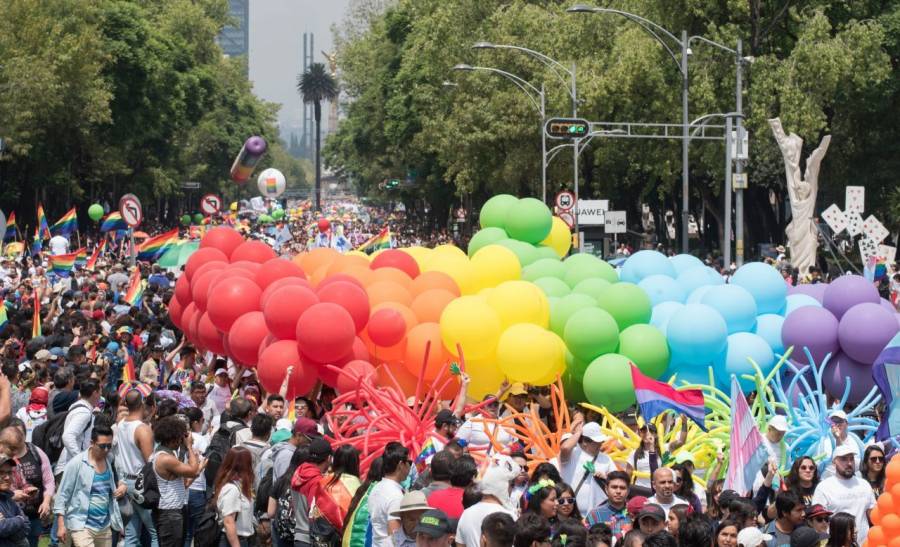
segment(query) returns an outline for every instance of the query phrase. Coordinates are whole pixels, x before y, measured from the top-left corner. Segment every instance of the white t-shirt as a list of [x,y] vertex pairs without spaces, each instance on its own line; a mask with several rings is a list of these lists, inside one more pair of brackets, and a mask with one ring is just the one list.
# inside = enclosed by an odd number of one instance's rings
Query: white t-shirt
[[596,480],[589,476],[585,479],[579,490],[578,486],[585,474],[584,464],[593,461],[595,471],[600,471],[608,473],[617,469],[610,457],[601,451],[596,457],[591,456],[582,450],[580,446],[576,446],[570,455],[569,459],[561,464],[561,476],[572,488],[578,490],[576,494],[576,503],[582,515],[586,514],[606,500],[607,496]]
[[659,501],[655,495],[647,499],[646,503],[650,503],[658,505],[663,509],[666,514],[667,519],[668,517],[669,511],[673,506],[681,504],[686,505],[690,505],[689,502],[682,499],[677,496],[673,496],[672,502],[665,504]]
[[497,424],[486,422],[483,417],[478,416],[466,420],[459,428],[456,433],[455,438],[464,440],[468,442],[470,446],[477,447],[482,447],[491,446],[491,438],[493,435],[494,440],[501,445],[506,445],[512,442],[513,438],[505,428]]
[[[201,433],[191,432],[193,440],[193,450],[201,457],[206,451],[209,445],[209,437]],[[206,485],[205,473],[201,472],[191,483],[188,490],[205,491]]]
[[404,493],[400,484],[390,478],[384,478],[376,484],[370,493],[367,501],[372,530],[372,547],[394,547],[388,528],[388,520],[400,520],[389,515],[399,509]]
[[61,235],[57,235],[50,238],[49,245],[52,255],[59,255],[68,253],[69,243],[68,239]]
[[[643,456],[635,461],[635,455],[636,451],[632,451],[627,458],[627,463],[634,467],[634,471],[641,472],[642,475],[646,473],[646,476],[636,478],[635,483],[636,485],[648,488],[651,488],[651,480],[650,475],[651,471],[650,460],[650,453],[645,450]],[[662,458],[657,455],[658,466],[662,466]]]
[[867,511],[876,505],[874,493],[868,482],[856,476],[848,480],[835,475],[821,481],[815,489],[812,500],[812,504],[821,504],[828,510],[834,512],[847,512],[856,518],[857,541],[860,545],[865,541],[869,528],[867,516]]
[[480,547],[482,534],[481,529],[483,521],[488,515],[496,513],[505,513],[511,516],[514,520],[518,518],[514,512],[497,503],[483,502],[479,502],[464,510],[459,520],[455,538],[455,542],[459,544],[463,544],[467,547]]
[[216,503],[220,523],[226,515],[235,514],[236,528],[237,535],[241,537],[249,537],[254,534],[253,519],[253,509],[251,501],[243,495],[238,486],[234,483],[227,483],[223,486]]

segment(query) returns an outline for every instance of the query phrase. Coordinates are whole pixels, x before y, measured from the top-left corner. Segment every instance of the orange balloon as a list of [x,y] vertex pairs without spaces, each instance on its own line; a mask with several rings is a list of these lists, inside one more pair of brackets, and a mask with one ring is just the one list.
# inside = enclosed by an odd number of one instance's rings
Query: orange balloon
[[887,540],[884,530],[880,526],[876,526],[869,529],[867,540],[869,545],[874,545],[878,546],[886,544]]
[[430,322],[437,323],[440,321],[440,316],[445,307],[453,300],[457,298],[454,294],[443,289],[430,289],[422,293],[414,298],[411,308],[420,323]]
[[884,493],[877,499],[877,505],[882,516],[882,520],[889,514],[894,513],[894,501],[893,496],[889,493]]
[[401,270],[391,267],[383,267],[372,270],[376,282],[381,281],[396,283],[400,285],[408,290],[411,286],[413,280],[410,276]]
[[425,291],[433,289],[443,289],[457,296],[461,295],[459,287],[455,281],[448,274],[438,271],[428,271],[420,274],[417,278],[413,280],[410,289],[414,297]]
[[[896,536],[895,536],[887,543],[887,547],[900,547],[900,537]],[[890,532],[886,532],[886,534],[890,535]]]
[[879,526],[884,530],[887,536],[893,538],[900,537],[900,516],[895,513],[886,514],[881,517],[881,522]]
[[[389,376],[392,375],[397,382],[406,397],[411,397],[415,395],[418,379],[413,375],[402,365],[398,363],[385,364],[377,368],[378,385],[386,387],[394,387],[395,385]],[[388,374],[389,369],[390,375]]]
[[458,377],[453,376],[451,381],[447,385],[440,393],[440,400],[447,401],[454,401],[459,392],[460,386]]
[[363,267],[356,265],[350,265],[342,273],[352,276],[366,287],[367,287],[375,281],[374,272],[367,267]]
[[900,484],[896,484],[889,488],[886,486],[884,490],[885,492],[889,491],[894,499],[900,499]]
[[316,248],[297,256],[302,256],[300,265],[309,277],[323,266],[329,265],[340,257],[340,253],[332,248]]
[[887,485],[887,489],[891,489],[896,484],[900,484],[900,458],[892,458],[886,469]]
[[328,275],[328,269],[329,265],[326,264],[321,266],[314,272],[309,276],[309,281],[313,287],[317,287]]
[[335,260],[328,265],[328,275],[332,275],[336,273],[344,273],[349,268],[356,266],[366,268],[368,264],[368,261],[362,257],[354,255],[340,255],[338,259]]
[[358,335],[363,341],[371,356],[373,361],[377,360],[392,363],[399,362],[403,357],[406,350],[407,338],[405,337],[395,345],[387,347],[378,346],[370,339],[367,328],[362,330]]
[[379,304],[390,302],[398,303],[408,307],[412,305],[412,297],[409,291],[401,285],[396,283],[385,281],[377,281],[367,286],[367,290],[371,307],[373,308]]
[[882,520],[881,513],[877,505],[870,511],[870,519],[875,526],[880,525]]
[[[439,324],[434,322],[418,324],[407,333],[407,344],[404,361],[407,370],[418,377],[421,373],[425,380],[432,381],[448,367],[452,356],[447,352],[442,343]],[[424,373],[421,368],[425,362]],[[426,348],[428,348],[428,353],[426,361]]]

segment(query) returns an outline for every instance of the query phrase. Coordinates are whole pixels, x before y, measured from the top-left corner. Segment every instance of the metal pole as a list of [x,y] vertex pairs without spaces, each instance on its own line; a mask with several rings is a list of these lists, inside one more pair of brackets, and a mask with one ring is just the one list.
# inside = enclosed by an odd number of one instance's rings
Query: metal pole
[[571,90],[572,104],[573,118],[577,118],[577,94],[576,71],[576,65],[573,61],[571,72]]
[[579,164],[578,160],[579,154],[579,147],[581,139],[576,138],[573,142],[573,147],[574,151],[573,160],[574,167],[573,171],[574,177],[574,191],[575,201],[574,214],[575,240],[576,252],[581,253],[581,237],[578,211],[579,195],[579,180],[578,176]]
[[688,62],[688,42],[687,31],[682,31],[681,48],[682,95],[682,122],[683,126],[682,143],[682,161],[683,165],[682,180],[682,253],[689,253],[689,234],[688,229],[689,207],[689,139],[688,132],[689,116],[688,103],[689,99]]
[[[736,189],[736,216],[735,220],[736,226],[735,258],[737,267],[743,266],[744,260],[744,250],[743,187]],[[742,40],[738,38],[736,49],[737,62],[736,75],[736,111],[739,115],[742,114],[742,68],[743,64],[742,53]],[[737,129],[736,156],[737,156],[735,170],[737,174],[743,173],[743,160],[740,159],[742,155],[742,135],[743,131],[742,122],[742,117],[738,116],[736,125]]]
[[544,129],[544,124],[546,123],[545,108],[545,100],[544,87],[542,83],[540,98],[540,114],[541,116],[540,125],[542,152],[542,202],[546,204],[547,202],[547,168],[546,133]]
[[724,185],[723,189],[724,193],[724,223],[723,260],[725,268],[728,268],[731,262],[732,202],[732,195],[731,172],[732,162],[731,151],[732,117],[726,117],[725,142],[725,166]]

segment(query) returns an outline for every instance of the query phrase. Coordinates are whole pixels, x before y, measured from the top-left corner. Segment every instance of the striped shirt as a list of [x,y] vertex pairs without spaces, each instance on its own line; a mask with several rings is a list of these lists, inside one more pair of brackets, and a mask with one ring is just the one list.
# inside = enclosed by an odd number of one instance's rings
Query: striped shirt
[[107,465],[107,469],[102,473],[98,473],[94,471],[93,481],[91,486],[90,499],[87,519],[85,524],[86,528],[95,531],[100,531],[109,526],[110,520],[110,506],[112,490],[111,487],[112,477],[110,468]]

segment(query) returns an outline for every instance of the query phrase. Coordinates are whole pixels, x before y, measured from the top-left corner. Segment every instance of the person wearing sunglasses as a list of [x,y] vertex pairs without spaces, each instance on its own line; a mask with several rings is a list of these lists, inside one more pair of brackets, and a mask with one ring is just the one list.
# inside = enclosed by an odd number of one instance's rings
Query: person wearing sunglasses
[[[831,425],[831,433],[833,437],[834,449],[827,459],[828,462],[822,474],[823,479],[833,476],[836,472],[833,455],[839,448],[844,447],[852,451],[856,462],[860,462],[861,459],[860,448],[863,444],[859,437],[849,430],[848,414],[840,409],[830,411],[829,417],[829,421]],[[828,446],[829,442],[824,444]]]
[[571,486],[565,483],[559,483],[555,486],[557,494],[557,517],[562,521],[573,519],[578,522],[582,522],[582,516],[575,501],[574,491]]
[[828,537],[829,525],[832,512],[828,511],[825,507],[819,504],[816,504],[808,507],[806,511],[806,525],[814,529],[819,534],[820,538],[824,539]]
[[860,463],[860,473],[865,480],[871,485],[876,498],[883,493],[886,476],[886,470],[885,451],[878,445],[871,445],[865,449],[864,455]]

